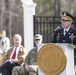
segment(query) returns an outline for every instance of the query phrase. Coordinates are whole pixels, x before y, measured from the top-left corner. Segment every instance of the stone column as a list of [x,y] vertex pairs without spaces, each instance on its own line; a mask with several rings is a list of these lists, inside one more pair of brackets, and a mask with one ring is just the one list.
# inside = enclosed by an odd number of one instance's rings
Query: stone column
[[22,7],[23,5],[23,10],[24,18],[23,16],[24,20],[24,46],[27,51],[28,51],[33,48],[34,44],[33,35],[34,35],[34,31],[33,27],[34,29],[33,24],[33,15],[35,15],[35,8],[36,4],[32,2],[34,1],[30,0],[21,0],[23,4]]

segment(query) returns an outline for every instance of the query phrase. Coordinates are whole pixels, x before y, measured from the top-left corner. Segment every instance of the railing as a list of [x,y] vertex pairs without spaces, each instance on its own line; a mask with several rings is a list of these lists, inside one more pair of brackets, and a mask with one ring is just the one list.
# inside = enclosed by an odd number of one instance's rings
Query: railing
[[50,43],[52,40],[53,32],[51,31],[55,31],[54,30],[58,25],[59,27],[61,23],[59,19],[61,18],[59,17],[54,17],[40,16],[34,16],[34,34],[38,34],[38,33],[42,35],[43,37],[43,42],[46,43]]
[[[41,34],[43,37],[43,42],[46,43],[51,43],[52,41],[53,36],[54,32],[53,32],[55,28],[58,28],[56,27],[61,26],[61,17],[56,17],[42,16],[34,16],[34,35],[37,34]],[[72,26],[76,27],[76,20],[72,25]]]

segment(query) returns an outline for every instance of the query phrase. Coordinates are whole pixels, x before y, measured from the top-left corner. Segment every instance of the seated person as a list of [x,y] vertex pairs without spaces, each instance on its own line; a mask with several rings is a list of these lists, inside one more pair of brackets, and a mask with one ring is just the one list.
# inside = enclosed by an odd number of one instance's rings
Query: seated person
[[7,51],[10,47],[10,40],[6,35],[6,31],[4,30],[0,31],[2,32],[2,40],[1,38],[2,44],[4,47],[3,51],[4,53],[7,52]]
[[13,40],[14,46],[13,46],[5,53],[4,58],[5,63],[1,66],[0,67],[0,73],[2,73],[2,75],[11,75],[13,67],[17,66],[21,66],[23,63],[27,53],[23,46],[21,45],[22,39],[22,38],[19,34],[15,34],[13,38]]

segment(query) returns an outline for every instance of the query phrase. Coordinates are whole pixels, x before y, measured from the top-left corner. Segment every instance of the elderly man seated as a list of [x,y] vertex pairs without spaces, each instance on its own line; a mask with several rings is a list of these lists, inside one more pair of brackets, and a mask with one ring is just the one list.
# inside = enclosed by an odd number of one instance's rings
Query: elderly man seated
[[13,46],[11,47],[10,48],[5,54],[3,58],[5,59],[2,59],[6,62],[4,64],[0,66],[0,73],[2,73],[2,75],[11,75],[12,74],[12,70],[15,66],[19,66],[23,65],[24,60],[27,54],[27,52],[23,46],[21,45],[22,39],[22,38],[19,34],[15,34],[13,37]]
[[38,70],[37,62],[37,58],[36,60],[37,56],[37,52],[38,53],[37,49],[37,45],[42,43],[42,35],[38,34],[36,34],[34,39],[36,39],[34,41],[36,45],[36,47],[35,47],[29,51],[28,55],[26,57],[24,64],[24,66],[18,66],[13,68],[12,75],[38,75],[37,68]]

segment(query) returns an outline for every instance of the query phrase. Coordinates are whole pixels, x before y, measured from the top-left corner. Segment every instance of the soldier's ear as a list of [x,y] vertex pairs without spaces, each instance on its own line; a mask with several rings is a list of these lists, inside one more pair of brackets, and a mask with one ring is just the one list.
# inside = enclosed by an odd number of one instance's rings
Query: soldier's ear
[[72,22],[72,21],[69,22],[71,26]]

